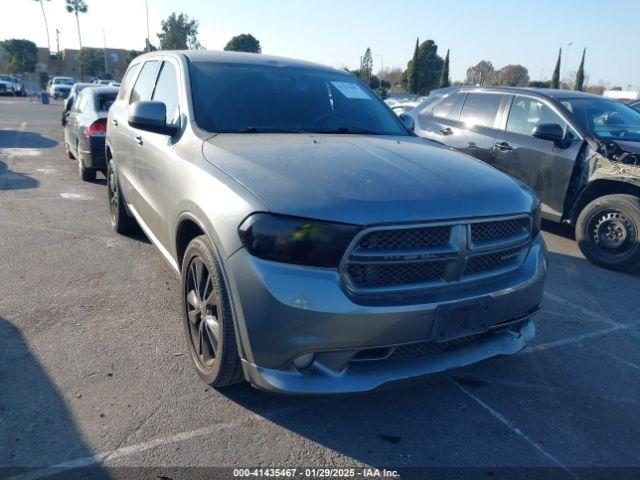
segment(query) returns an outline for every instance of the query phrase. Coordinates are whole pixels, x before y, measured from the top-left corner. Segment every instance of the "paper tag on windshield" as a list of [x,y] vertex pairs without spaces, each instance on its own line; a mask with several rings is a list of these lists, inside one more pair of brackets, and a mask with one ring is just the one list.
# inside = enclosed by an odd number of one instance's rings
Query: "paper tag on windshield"
[[336,81],[331,81],[331,84],[343,94],[346,98],[355,99],[370,99],[370,97],[366,91],[361,88],[361,86],[356,83],[352,82]]

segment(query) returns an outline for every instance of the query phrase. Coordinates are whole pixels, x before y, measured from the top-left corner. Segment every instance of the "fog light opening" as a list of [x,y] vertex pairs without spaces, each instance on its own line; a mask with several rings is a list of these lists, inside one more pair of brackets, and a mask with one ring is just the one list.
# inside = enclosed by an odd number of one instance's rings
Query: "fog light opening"
[[295,368],[302,371],[308,369],[312,365],[315,360],[315,353],[307,353],[300,355],[293,360],[293,364]]

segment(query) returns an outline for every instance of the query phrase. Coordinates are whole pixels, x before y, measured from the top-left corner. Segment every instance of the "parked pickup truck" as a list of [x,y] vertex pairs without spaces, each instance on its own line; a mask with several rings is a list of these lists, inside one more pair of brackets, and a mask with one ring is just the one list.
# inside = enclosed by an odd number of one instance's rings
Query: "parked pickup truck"
[[543,216],[547,219],[572,225],[581,251],[593,263],[615,270],[630,271],[640,268],[640,113],[622,103],[586,93],[563,90],[520,88],[490,88],[462,87],[428,99],[402,117],[403,121],[419,135],[469,154],[530,185],[541,199]]

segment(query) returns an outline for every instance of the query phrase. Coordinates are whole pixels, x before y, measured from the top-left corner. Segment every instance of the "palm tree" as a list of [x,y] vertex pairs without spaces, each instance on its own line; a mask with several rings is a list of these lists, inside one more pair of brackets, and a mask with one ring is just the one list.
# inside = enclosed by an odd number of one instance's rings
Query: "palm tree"
[[[49,51],[51,51],[50,39],[49,35],[48,24],[45,11],[44,8],[44,0],[34,0],[40,3],[44,20],[47,38],[47,43]],[[47,0],[45,1],[49,1],[51,0]]]
[[79,21],[79,13],[86,13],[88,9],[87,5],[84,0],[66,0],[66,9],[69,13],[73,13],[76,18],[77,27],[79,42],[80,50],[82,50],[82,44],[80,28]]

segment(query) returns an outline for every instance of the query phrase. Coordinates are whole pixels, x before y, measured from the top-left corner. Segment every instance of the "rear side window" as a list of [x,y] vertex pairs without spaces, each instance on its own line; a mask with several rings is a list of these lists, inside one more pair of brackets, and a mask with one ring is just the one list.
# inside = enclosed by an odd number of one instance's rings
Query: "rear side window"
[[174,66],[169,62],[164,62],[158,78],[152,99],[155,101],[163,102],[166,106],[167,116],[165,121],[169,124],[176,124],[179,113],[179,109],[178,88],[176,70]]
[[434,117],[444,118],[452,120],[457,120],[466,94],[460,92],[456,92],[447,96],[433,106],[432,113]]
[[129,68],[125,74],[121,83],[117,98],[119,100],[123,99],[130,88],[132,83],[135,79],[140,67],[140,64],[136,64]]
[[491,94],[469,93],[464,103],[460,117],[460,120],[468,126],[479,126],[494,127],[498,112],[504,96],[497,94]]
[[98,111],[108,111],[111,106],[116,99],[116,93],[110,93],[108,94],[102,94],[98,95],[97,99]]
[[507,122],[506,130],[526,135],[531,135],[535,127],[540,124],[558,124],[565,130],[567,126],[566,122],[548,106],[542,102],[536,99],[528,97],[516,96],[512,103]]
[[73,108],[72,109],[76,112],[82,112],[86,109],[87,101],[87,95],[85,94],[80,94],[76,99],[74,102]]
[[155,82],[160,64],[160,61],[149,61],[144,64],[133,88],[129,102],[130,104],[137,101],[149,101],[154,88]]

